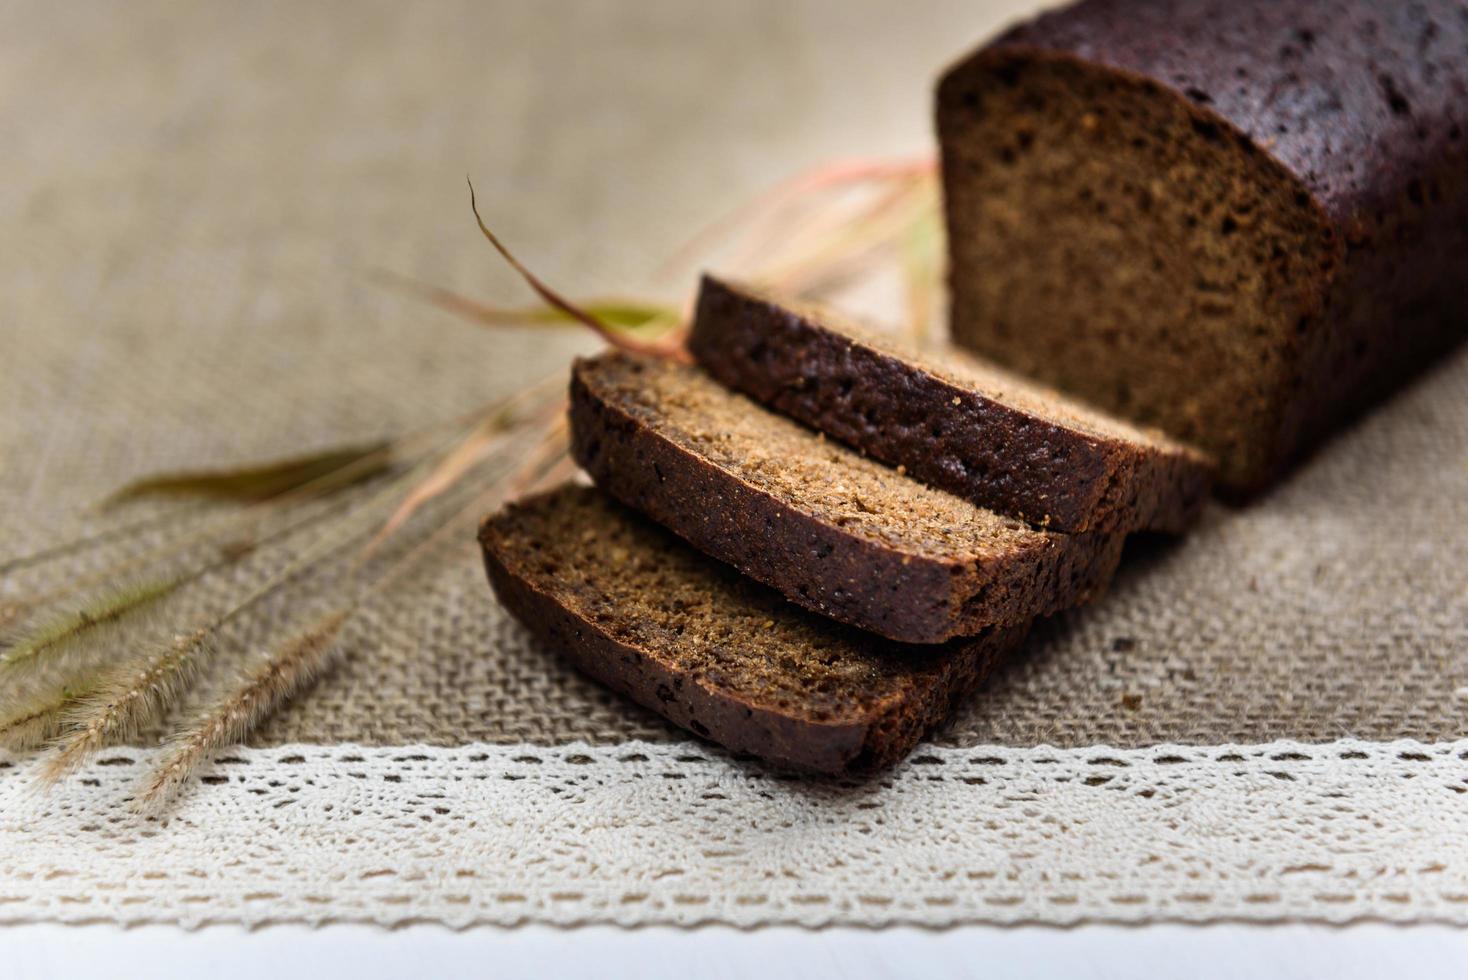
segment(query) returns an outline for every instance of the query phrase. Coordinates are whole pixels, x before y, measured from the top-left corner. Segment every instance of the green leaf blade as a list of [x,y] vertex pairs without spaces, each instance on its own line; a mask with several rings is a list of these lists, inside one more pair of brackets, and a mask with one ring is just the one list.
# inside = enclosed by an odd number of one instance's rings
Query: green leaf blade
[[[243,467],[210,471],[185,471],[157,474],[129,483],[113,493],[102,503],[106,506],[153,497],[196,498],[230,502],[257,503],[313,484],[327,484],[321,489],[334,489],[378,475],[391,467],[390,442],[331,448],[320,452]],[[341,473],[339,482],[331,478]]]

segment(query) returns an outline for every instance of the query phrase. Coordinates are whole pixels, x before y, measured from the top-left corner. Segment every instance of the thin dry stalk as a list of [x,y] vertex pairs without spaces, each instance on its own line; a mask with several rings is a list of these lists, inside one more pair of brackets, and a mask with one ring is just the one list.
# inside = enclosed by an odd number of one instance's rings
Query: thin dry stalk
[[795,262],[803,262],[813,255],[847,239],[871,207],[873,191],[893,192],[894,188],[883,186],[847,190],[839,196],[825,195],[818,199],[793,202],[767,217],[760,228],[751,229],[730,252],[728,259],[720,264],[748,276]]
[[903,282],[907,314],[907,334],[909,339],[922,345],[930,342],[941,281],[944,258],[943,228],[937,212],[937,189],[935,183],[922,209],[909,227],[901,242]]
[[568,443],[569,423],[565,413],[561,413],[541,435],[525,461],[504,482],[503,495],[506,499],[517,496],[538,485],[552,469],[569,460],[569,447]]
[[532,481],[526,489],[526,493],[533,493],[565,482],[573,478],[580,469],[574,461],[568,454],[560,457],[538,478]]
[[187,581],[186,577],[177,576],[116,587],[27,631],[0,654],[0,676],[41,663],[69,657],[95,655],[99,647],[116,638],[117,629],[133,624],[141,615],[155,611],[158,603],[174,593]]
[[546,304],[588,327],[609,343],[628,351],[670,358],[687,363],[691,358],[683,346],[681,333],[661,342],[643,343],[614,329],[597,317],[550,288],[513,255],[489,229],[478,212],[473,186],[470,181],[471,208],[480,231],[501,256]]
[[52,704],[0,724],[0,747],[12,752],[25,752],[40,747],[61,733],[64,728],[62,713],[70,699],[57,699]]
[[157,808],[185,784],[201,762],[218,749],[239,742],[265,718],[318,677],[340,652],[337,640],[354,608],[350,607],[333,612],[273,649],[256,668],[241,677],[239,684],[201,714],[193,725],[170,742],[170,753],[150,777],[137,802],[141,808]]
[[73,771],[95,750],[131,736],[175,704],[180,694],[193,682],[219,631],[336,553],[353,544],[372,527],[364,518],[376,519],[377,507],[407,484],[421,477],[421,471],[433,462],[429,460],[397,478],[346,515],[351,529],[328,537],[275,574],[223,614],[168,643],[145,652],[112,669],[97,680],[96,690],[65,713],[68,731],[57,744],[58,750],[42,769],[43,782],[53,783]]
[[[93,661],[110,652],[110,647],[140,624],[142,617],[156,614],[160,603],[183,587],[219,569],[237,563],[261,547],[335,515],[334,509],[319,513],[307,513],[272,530],[269,534],[221,542],[216,557],[187,571],[167,578],[109,589],[84,603],[79,609],[66,611],[33,629],[0,654],[0,677],[23,669],[29,673],[45,665]],[[0,691],[0,712],[15,712],[24,706],[15,700],[21,688],[12,685]]]
[[286,701],[318,676],[339,652],[335,642],[343,626],[361,602],[394,584],[451,536],[457,536],[464,524],[477,521],[486,507],[540,483],[570,464],[566,443],[566,420],[560,412],[519,467],[475,498],[369,584],[351,606],[331,614],[280,646],[256,669],[202,715],[191,729],[173,741],[173,750],[149,779],[139,798],[139,807],[156,811],[184,785],[203,760],[222,747],[239,742]]
[[[67,541],[27,554],[7,559],[0,563],[0,575],[6,575],[22,569],[46,563],[85,550],[98,547],[159,526],[177,523],[181,517],[175,508],[159,513],[146,515],[135,520],[109,527],[104,530]],[[4,619],[0,619],[1,627]]]
[[503,422],[493,421],[480,427],[444,457],[437,467],[405,497],[364,549],[363,557],[370,557],[384,541],[404,525],[419,508],[456,484],[472,469],[503,444],[507,427]]
[[97,688],[65,713],[64,722],[71,730],[59,742],[57,751],[41,769],[44,783],[53,784],[75,770],[93,751],[135,734],[175,701],[179,694],[195,677],[214,631],[207,627],[183,635],[112,670],[99,680]]
[[868,206],[838,234],[806,253],[760,274],[759,278],[773,282],[781,291],[804,295],[817,294],[834,283],[862,272],[875,255],[897,244],[915,221],[928,210],[923,184],[909,182],[891,187]]
[[355,483],[373,473],[380,472],[394,458],[424,460],[442,447],[444,429],[457,436],[455,431],[479,420],[480,416],[496,409],[490,405],[445,422],[436,423],[389,442],[381,452],[367,455],[275,497],[251,505],[244,510],[204,524],[181,538],[113,563],[96,574],[76,578],[60,589],[24,598],[15,604],[22,616],[48,604],[69,598],[98,583],[106,585],[134,571],[156,565],[189,548],[216,547],[217,559],[184,575],[184,585],[206,574],[240,560],[269,543],[319,521],[332,519],[356,505],[351,499],[287,523],[263,536],[258,535],[259,524],[275,511],[291,504],[318,500],[333,491]]
[[[109,565],[95,573],[75,579],[56,591],[21,599],[22,613],[44,604],[69,597],[93,585],[110,582],[141,567],[155,563],[189,548],[224,536],[270,512],[303,502],[315,500],[388,470],[397,461],[432,452],[446,430],[451,432],[478,421],[480,416],[495,409],[489,405],[449,420],[437,422],[386,442],[357,457],[342,449],[328,450],[322,455],[336,455],[344,461],[339,468],[323,472],[275,495],[251,503],[242,510],[201,522],[181,537]],[[0,572],[42,563],[177,519],[176,513],[165,513],[11,560],[0,566]]]
[[[410,293],[445,311],[482,326],[497,327],[520,327],[537,325],[563,327],[580,327],[580,321],[559,309],[546,305],[517,308],[498,307],[478,301],[448,289],[387,270],[374,269],[371,276],[380,283]],[[611,329],[621,332],[663,333],[680,323],[679,310],[665,304],[632,299],[607,298],[581,302],[577,305]]]
[[525,460],[511,472],[493,481],[487,489],[473,498],[470,503],[444,522],[436,531],[423,540],[365,587],[359,603],[369,596],[382,592],[398,581],[401,576],[416,566],[447,538],[457,533],[463,525],[475,523],[486,510],[508,499],[544,483],[555,473],[561,472],[568,465],[573,473],[576,467],[569,457],[566,438],[568,425],[565,416],[561,413],[541,435]]
[[[414,486],[363,550],[359,565],[374,554],[384,541],[404,525],[422,506],[457,484],[476,466],[504,446],[510,431],[520,424],[513,413],[525,401],[544,390],[552,382],[558,389],[563,382],[559,374],[502,401],[500,409],[489,416],[456,446],[445,455],[423,481]],[[541,423],[549,416],[562,413],[565,407],[565,399],[558,397],[539,406],[531,415],[532,422]]]
[[26,751],[40,747],[63,732],[66,725],[66,710],[74,701],[89,692],[87,687],[62,687],[58,690],[32,689],[34,693],[15,700],[23,706],[0,721],[0,747],[16,752]]
[[775,268],[793,263],[819,265],[821,254],[847,245],[851,240],[862,236],[872,217],[901,200],[913,186],[931,182],[923,172],[902,170],[872,180],[828,185],[821,193],[811,193],[783,203],[735,239],[737,246],[725,264],[736,270],[754,270]]
[[696,256],[706,253],[721,241],[726,241],[742,229],[748,231],[755,227],[762,217],[774,220],[782,210],[820,192],[866,183],[905,179],[919,175],[936,172],[936,159],[928,157],[916,160],[901,161],[854,159],[818,166],[791,176],[702,229],[677,249],[658,271],[659,277],[666,277],[690,264]]
[[[771,264],[757,277],[800,295],[814,295],[860,270],[876,252],[901,245],[912,219],[922,216],[932,205],[922,200],[935,185],[936,160],[929,158],[913,161],[848,161],[799,174],[695,236],[669,264],[676,267],[715,237],[728,237],[741,225],[762,217],[772,225],[794,207],[810,208],[826,192],[878,187],[886,192],[855,216],[836,212],[826,200],[812,221],[795,223],[800,230],[792,237],[790,220],[779,221],[779,235],[755,236],[746,227],[743,241],[749,252]],[[486,305],[443,288],[384,271],[374,273],[379,280],[410,291],[445,310],[475,322],[490,325],[574,322],[590,328],[610,344],[625,350],[687,362],[691,359],[685,347],[688,311],[635,300],[573,302],[551,288],[515,257],[483,222],[470,181],[471,209],[481,233],[541,299],[546,306],[516,310]],[[908,299],[917,315],[921,296],[913,292]],[[917,215],[912,214],[914,199],[918,199]],[[635,333],[644,333],[651,339],[641,340]]]
[[278,527],[265,537],[222,543],[216,559],[150,587],[147,583],[105,593],[91,601],[79,612],[66,612],[30,635],[0,659],[0,677],[8,681],[0,691],[0,718],[25,714],[73,689],[66,701],[74,700],[79,672],[92,669],[142,626],[142,620],[156,621],[161,614],[158,604],[176,591],[220,569],[239,562],[264,544],[286,537],[332,514],[311,514]]

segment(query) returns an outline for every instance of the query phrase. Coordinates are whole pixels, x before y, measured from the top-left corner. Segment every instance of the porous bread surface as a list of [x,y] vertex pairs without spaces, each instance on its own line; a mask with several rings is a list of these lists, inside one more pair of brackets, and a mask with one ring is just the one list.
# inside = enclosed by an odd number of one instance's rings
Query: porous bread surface
[[759,401],[934,485],[982,506],[1057,530],[1182,530],[1194,520],[1210,485],[1212,465],[1205,456],[1156,432],[1139,429],[949,346],[921,348],[863,327],[832,311],[808,304],[782,302],[757,289],[704,277],[689,342],[691,353],[716,377]]
[[1333,425],[1358,411],[1456,340],[1468,300],[1456,284],[1468,267],[1468,98],[1468,20],[1461,3],[1379,4],[1356,0],[1307,3],[1270,0],[1088,0],[1016,28],[947,73],[938,96],[955,339],[1020,372],[1199,446],[1219,457],[1221,482],[1239,492],[1259,489]]
[[681,673],[709,676],[738,697],[812,721],[841,722],[864,719],[936,660],[924,647],[905,657],[882,656],[893,644],[823,620],[784,601],[777,593],[702,555],[670,533],[591,488],[572,486],[511,508],[493,522],[497,552],[519,574],[547,588],[579,616],[638,648],[656,651],[660,660]]
[[573,366],[571,392],[572,449],[576,459],[605,490],[660,522],[708,554],[730,564],[809,609],[905,643],[937,643],[997,624],[1015,624],[1084,602],[1103,591],[1119,559],[1123,535],[1100,532],[1072,535],[1041,531],[923,485],[733,393],[696,367],[615,352]]
[[863,323],[827,305],[804,300],[784,299],[754,284],[727,282],[705,275],[703,283],[715,285],[730,293],[742,293],[752,301],[787,309],[814,327],[908,364],[923,374],[928,374],[1054,424],[1102,439],[1112,439],[1182,455],[1196,456],[1197,452],[1155,428],[1146,428],[1095,409],[1056,388],[1022,376],[995,363],[985,361],[968,350],[939,342],[918,344]]
[[[996,656],[1018,644],[1024,629],[1001,630],[982,638],[940,646],[905,647],[798,610],[775,593],[695,551],[672,534],[589,487],[567,486],[509,507],[486,521],[480,533],[492,576],[504,602],[529,628],[562,647],[583,669],[701,735],[792,764],[829,771],[885,765],[904,754],[924,731],[942,718],[952,699],[971,689]],[[527,601],[532,595],[562,611],[578,624],[573,630],[556,630],[545,608]]]
[[1305,287],[1321,270],[1318,219],[1294,201],[1294,190],[1284,175],[1254,165],[1239,143],[1196,132],[1190,107],[1154,86],[1067,60],[995,53],[985,66],[944,89],[946,205],[952,235],[953,336],[1026,375],[1041,378],[1117,413],[1165,429],[1219,457],[1224,480],[1239,481],[1265,465],[1287,392],[1296,324],[1315,301]]
[[1017,548],[1033,547],[1044,536],[1019,520],[980,508],[951,494],[924,485],[762,407],[717,383],[707,374],[669,361],[612,355],[584,363],[583,376],[595,378],[597,390],[675,444],[704,458],[790,505],[842,530],[911,554],[952,562],[968,562],[1011,553]]

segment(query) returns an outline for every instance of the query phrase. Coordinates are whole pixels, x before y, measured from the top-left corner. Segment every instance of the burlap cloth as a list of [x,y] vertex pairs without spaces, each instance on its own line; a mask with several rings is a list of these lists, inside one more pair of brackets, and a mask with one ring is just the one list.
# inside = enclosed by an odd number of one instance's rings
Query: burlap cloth
[[[692,230],[787,173],[840,156],[927,153],[931,80],[940,66],[1030,3],[656,3],[3,5],[0,17],[0,553],[22,553],[108,525],[85,508],[126,478],[161,469],[233,462],[401,431],[466,410],[595,346],[575,333],[479,331],[369,280],[377,266],[498,300],[525,296],[472,230],[463,177],[473,175],[488,219],[545,277],[573,292],[684,292],[691,282],[654,283],[649,271]],[[975,746],[1093,760],[1089,748],[1328,742],[1322,757],[1387,759],[1361,777],[1363,798],[1388,799],[1396,756],[1434,758],[1444,779],[1411,843],[1439,856],[1437,874],[1401,884],[1450,899],[1359,897],[1346,907],[1307,890],[1286,906],[1244,901],[1191,916],[1467,918],[1468,858],[1431,831],[1465,815],[1462,754],[1442,748],[1468,736],[1468,359],[1460,354],[1338,439],[1274,494],[1243,511],[1215,507],[1184,542],[1136,542],[1107,600],[1052,622],[937,738],[934,758],[970,766]],[[442,746],[458,766],[466,745],[513,768],[517,746],[577,747],[576,760],[625,744],[728,768],[718,754],[579,678],[536,647],[494,605],[467,537],[353,628],[347,662],[257,735],[255,753],[274,765],[284,745],[306,744],[396,747]],[[875,911],[852,899],[812,916],[797,902],[717,904],[714,912],[606,901],[565,915],[528,877],[529,905],[467,903],[456,916],[388,903],[384,913],[317,904],[314,916],[459,921],[955,921],[1179,916],[1177,902],[1071,903],[993,904],[980,876],[958,902],[904,900],[901,863],[876,870],[900,911]],[[185,915],[172,906],[90,908],[90,918],[268,921],[297,914],[248,902]],[[3,869],[11,884],[44,879],[44,844],[12,824]],[[25,886],[0,915],[72,918],[60,896]],[[136,859],[98,853],[91,883],[136,872]],[[242,642],[267,633],[286,613],[278,604],[244,627]],[[200,788],[212,812],[230,809],[228,784]],[[1380,753],[1368,746],[1405,737],[1430,747]],[[87,565],[83,559],[36,573],[65,578]],[[921,768],[909,766],[889,786],[918,785]],[[745,894],[715,874],[707,888]]]

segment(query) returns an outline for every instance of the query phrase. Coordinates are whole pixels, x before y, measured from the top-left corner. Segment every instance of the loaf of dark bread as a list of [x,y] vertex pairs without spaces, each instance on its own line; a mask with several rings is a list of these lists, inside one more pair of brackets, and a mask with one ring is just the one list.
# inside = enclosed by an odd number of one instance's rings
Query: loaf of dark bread
[[954,339],[1020,372],[1197,445],[1220,458],[1220,481],[1239,493],[1261,488],[1333,426],[1370,403],[1463,336],[1468,298],[1468,8],[1461,0],[1089,0],[1013,29],[949,71],[940,84],[937,107],[950,255]]
[[705,275],[688,344],[696,359],[720,381],[779,411],[915,477],[986,507],[1056,531],[1182,531],[1195,519],[1211,484],[1211,465],[1203,455],[1155,432],[1144,431],[953,349],[919,349],[852,324],[831,311],[795,305]]
[[931,647],[909,647],[881,640],[795,608],[774,592],[695,552],[680,540],[590,488],[566,487],[512,506],[486,520],[479,532],[488,574],[501,603],[529,629],[590,676],[691,731],[729,747],[801,769],[833,774],[870,771],[897,762],[974,687],[998,658],[1021,643],[1024,626],[992,630],[979,637]]
[[762,408],[693,366],[615,352],[574,364],[571,388],[572,449],[577,461],[603,489],[666,526],[707,554],[730,564],[810,610],[906,643],[938,643],[997,624],[1015,624],[1087,601],[1105,589],[1119,559],[1123,536],[1102,532],[1069,535],[1038,530],[922,484]]

